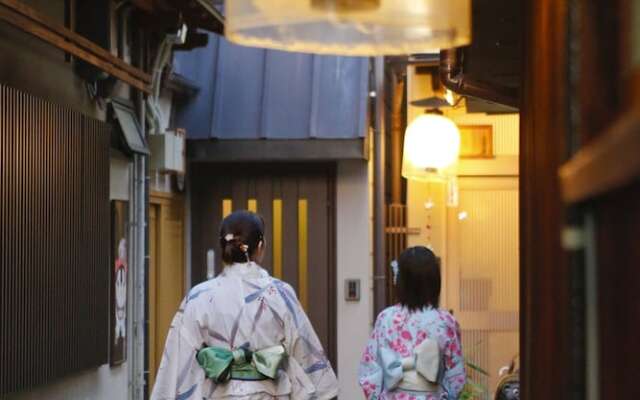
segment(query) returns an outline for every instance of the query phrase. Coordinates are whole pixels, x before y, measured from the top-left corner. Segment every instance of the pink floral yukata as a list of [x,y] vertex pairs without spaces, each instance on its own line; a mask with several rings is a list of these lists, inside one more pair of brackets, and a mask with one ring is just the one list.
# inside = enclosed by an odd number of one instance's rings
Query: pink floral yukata
[[[463,361],[459,326],[457,322],[449,312],[428,307],[420,311],[411,312],[406,308],[400,305],[395,305],[384,310],[379,315],[369,341],[363,354],[359,369],[359,382],[368,400],[426,400],[457,399],[465,383],[465,370]],[[416,392],[405,391],[398,389],[391,391],[385,388],[383,382],[383,372],[379,362],[378,354],[380,349],[385,347],[393,351],[403,358],[412,356],[414,348],[427,338],[437,340],[443,359],[444,372],[439,383],[440,388],[438,393]]]

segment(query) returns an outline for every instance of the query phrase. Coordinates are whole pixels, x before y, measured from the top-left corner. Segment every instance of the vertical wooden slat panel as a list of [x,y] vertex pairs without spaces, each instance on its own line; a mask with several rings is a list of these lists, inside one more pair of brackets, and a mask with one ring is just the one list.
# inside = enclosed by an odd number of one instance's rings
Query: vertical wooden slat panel
[[[222,199],[232,199],[234,208],[249,207],[248,199],[256,199],[258,211],[265,218],[267,247],[268,251],[262,266],[272,271],[273,276],[284,280],[300,293],[304,285],[299,285],[301,272],[301,256],[299,239],[302,231],[307,233],[306,246],[307,250],[306,263],[308,307],[308,314],[331,360],[335,361],[335,269],[335,245],[333,232],[335,228],[333,202],[335,198],[333,175],[331,165],[292,165],[232,164],[218,164],[206,165],[198,164],[193,167],[194,179],[192,185],[193,234],[203,236],[192,238],[192,254],[204,253],[204,240],[211,235],[211,218],[216,228],[223,211]],[[306,228],[299,224],[301,215],[307,215]],[[306,200],[306,207],[300,207],[300,200]],[[209,205],[218,215],[213,217]]]
[[279,279],[281,279],[283,275],[282,258],[282,199],[273,199],[273,231],[272,235],[273,271],[273,276]]
[[[13,311],[15,304],[13,297],[15,286],[8,283],[14,281],[14,276],[15,266],[11,261],[13,260],[15,237],[13,233],[14,217],[15,217],[14,206],[15,203],[14,198],[15,193],[14,186],[15,173],[13,145],[14,134],[13,123],[13,114],[15,103],[14,97],[15,93],[4,87],[6,103],[3,111],[6,117],[5,134],[8,138],[5,142],[5,153],[8,161],[7,184],[7,193],[6,218],[9,231],[8,234],[6,267],[3,277],[5,281],[3,286],[6,288],[7,309],[7,313],[3,314],[10,318],[14,318],[15,315]],[[4,359],[5,365],[10,365],[13,360],[13,350],[16,348],[9,346],[7,340],[2,340],[2,350],[5,355]],[[5,373],[5,380],[3,391],[7,391],[11,384],[13,378],[11,370]],[[4,337],[8,337],[13,333],[12,328],[9,324],[3,324],[5,333]]]
[[[386,222],[387,224],[385,232],[387,265],[389,265],[393,260],[397,260],[400,254],[406,249],[408,229],[407,224],[407,207],[403,204],[389,204],[386,210]],[[395,286],[393,282],[393,275],[389,267],[386,272],[387,278],[387,302],[391,303],[395,301]]]
[[[44,282],[43,283],[44,292],[43,298],[45,302],[44,309],[42,334],[48,337],[53,337],[51,320],[53,313],[53,302],[51,297],[52,291],[51,284],[52,282],[51,277],[54,269],[51,263],[52,255],[51,240],[53,225],[48,221],[53,213],[52,201],[51,176],[45,173],[43,177],[44,182],[43,189],[44,212],[42,219],[42,229],[44,232],[44,238],[42,243],[43,257],[43,264],[50,266],[43,271]],[[52,171],[51,160],[52,145],[51,140],[52,137],[49,125],[51,121],[51,106],[48,102],[44,102],[41,110],[43,147],[42,151],[43,165],[43,171]],[[50,354],[50,341],[39,340],[41,354]],[[43,380],[47,381],[51,379],[51,369],[47,363],[42,363],[43,375],[42,373]]]
[[2,322],[0,326],[0,395],[45,383],[67,374],[104,363],[107,359],[109,258],[109,130],[106,124],[86,118],[87,123],[83,125],[81,114],[0,84],[0,253],[0,306]]
[[[18,306],[20,299],[18,299],[19,294],[17,288],[21,283],[20,269],[17,266],[20,261],[21,248],[19,247],[21,239],[21,230],[16,229],[13,246],[14,250],[13,256],[11,261],[14,263],[14,272],[13,281],[17,283],[13,288],[12,299],[14,309]],[[20,171],[23,167],[20,162],[22,154],[19,151],[21,144],[18,139],[20,135],[20,125],[16,122],[20,120],[19,112],[21,100],[19,93],[15,92],[14,107],[12,114],[14,137],[15,142],[14,149],[16,156],[14,159],[14,168]],[[14,186],[13,190],[15,223],[16,228],[21,225],[20,214],[21,195],[20,191],[21,183],[19,174],[15,171],[14,178]],[[20,316],[16,313],[13,317],[15,322],[11,334],[19,338],[20,333]],[[12,370],[12,383],[15,384],[20,371]],[[16,346],[16,350],[12,355],[12,363],[18,362],[18,351]]]
[[[20,208],[19,212],[20,218],[20,256],[17,264],[19,267],[19,276],[18,287],[25,288],[17,293],[18,301],[18,306],[22,305],[24,312],[20,313],[19,318],[19,338],[21,342],[21,357],[27,353],[26,345],[24,347],[24,339],[26,335],[26,320],[30,312],[30,304],[26,302],[26,296],[30,290],[27,280],[27,274],[29,267],[27,258],[28,254],[26,246],[27,242],[28,214],[26,190],[29,171],[29,161],[28,152],[30,151],[28,139],[28,127],[27,127],[29,116],[27,114],[28,107],[26,94],[20,92],[19,109],[19,126],[18,137],[20,141],[20,151],[21,155],[20,160],[21,167],[19,195],[20,201]],[[25,384],[25,366],[23,362],[18,361],[17,368],[19,374],[18,378],[18,382],[21,386]]]
[[273,243],[272,233],[273,221],[273,198],[271,177],[267,175],[261,174],[256,179],[256,193],[255,195],[258,208],[258,212],[263,218],[265,225],[265,245],[262,265],[269,273],[273,275],[273,253],[272,249]]
[[[209,178],[210,168],[206,173],[207,179],[203,181],[205,196],[201,201],[205,203],[205,216],[200,223],[202,225],[203,237],[205,241],[205,245],[201,252],[204,257],[208,249],[213,249],[215,252],[215,270],[216,274],[220,273],[223,268],[222,255],[220,249],[220,244],[219,231],[222,220],[226,215],[221,207],[223,198],[230,198],[230,187],[227,179],[217,182],[216,187],[211,187]],[[205,273],[201,276],[206,277],[206,262],[202,263]],[[228,209],[231,210],[233,204],[229,204]]]
[[231,199],[224,199],[223,198],[221,208],[222,206],[222,217],[224,218],[233,212],[233,200]]
[[235,211],[242,210],[246,210],[247,205],[248,201],[248,174],[231,180],[231,185],[233,204],[232,210]]
[[299,295],[298,256],[298,181],[297,177],[284,176],[282,180],[283,222],[282,227],[282,247],[283,251],[282,258],[283,266],[282,279],[289,283]]
[[221,212],[219,203],[209,196],[210,188],[204,184],[207,175],[206,172],[194,166],[191,172],[192,178],[190,182],[191,196],[190,195],[191,208],[195,210],[200,210],[201,214],[192,216],[191,233],[192,242],[191,259],[192,270],[191,273],[191,284],[194,285],[206,279],[206,270],[207,266],[206,257],[206,253],[209,248],[207,245],[209,240],[214,243],[216,254],[219,254],[217,243],[213,238],[217,238],[217,232],[214,236],[211,231],[216,222],[220,218],[215,216]]
[[[325,349],[330,349],[330,307],[314,307],[314,299],[325,298],[329,292],[331,245],[328,239],[330,226],[329,220],[328,177],[324,174],[311,174],[299,181],[299,202],[307,201],[307,228],[303,227],[304,221],[301,217],[299,222],[302,232],[306,231],[306,244],[300,243],[300,249],[307,248],[307,261],[308,267],[307,286],[308,298],[312,300],[307,306],[307,312],[310,319],[315,322],[314,327],[322,344]],[[301,284],[301,292],[305,291]]]
[[256,199],[254,198],[249,198],[247,202],[247,210],[252,211],[250,212],[258,213],[258,203]]
[[[7,204],[6,193],[6,171],[8,170],[6,150],[6,118],[5,111],[6,109],[4,95],[5,90],[3,86],[0,86],[0,204]],[[6,252],[5,243],[7,239],[5,232],[8,224],[6,216],[6,206],[0,209],[0,311],[1,315],[7,315],[8,311],[6,308],[6,283],[5,279],[6,259]],[[0,343],[0,365],[4,365],[6,355],[2,343]],[[4,391],[5,381],[6,379],[4,374],[0,374],[0,392]],[[0,328],[0,338],[6,335],[4,324]]]
[[304,309],[308,311],[308,229],[308,200],[304,198],[298,198],[298,268],[299,292],[300,302]]

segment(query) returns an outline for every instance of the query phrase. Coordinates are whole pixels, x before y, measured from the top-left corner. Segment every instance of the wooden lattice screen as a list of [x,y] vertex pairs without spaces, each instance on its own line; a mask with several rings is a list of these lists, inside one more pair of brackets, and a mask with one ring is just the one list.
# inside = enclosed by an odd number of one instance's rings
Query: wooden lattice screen
[[0,84],[0,395],[42,384],[73,372],[100,365],[108,361],[110,211],[109,206],[109,150],[110,138],[108,125],[70,110]]
[[387,303],[392,304],[396,301],[395,296],[395,286],[392,273],[390,266],[393,261],[398,259],[400,255],[407,247],[407,235],[409,232],[407,225],[407,206],[403,204],[388,204],[386,212],[386,227],[385,232],[386,246],[386,259],[388,268],[386,268],[387,282]]

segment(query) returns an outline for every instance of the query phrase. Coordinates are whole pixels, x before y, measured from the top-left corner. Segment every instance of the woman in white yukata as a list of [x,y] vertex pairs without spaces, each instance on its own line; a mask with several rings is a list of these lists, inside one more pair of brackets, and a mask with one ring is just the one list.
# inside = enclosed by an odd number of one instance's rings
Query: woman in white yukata
[[438,309],[441,284],[441,279],[439,262],[434,254],[425,247],[418,246],[405,250],[400,256],[394,270],[399,303],[384,310],[378,316],[374,328],[361,360],[359,371],[359,382],[368,400],[425,400],[458,399],[465,382],[465,371],[462,353],[459,325],[449,312]]
[[310,322],[290,285],[272,277],[260,266],[264,247],[264,224],[261,216],[247,211],[238,211],[225,218],[220,228],[220,242],[225,268],[220,275],[193,288],[183,301],[171,325],[151,400],[224,399],[262,400],[267,399],[331,399],[337,395],[337,382],[336,377]]

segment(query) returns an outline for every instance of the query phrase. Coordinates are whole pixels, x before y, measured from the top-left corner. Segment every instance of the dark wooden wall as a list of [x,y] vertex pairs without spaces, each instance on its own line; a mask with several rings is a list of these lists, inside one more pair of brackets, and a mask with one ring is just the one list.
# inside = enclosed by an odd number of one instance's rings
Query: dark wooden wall
[[[525,43],[521,129],[521,273],[523,399],[584,399],[591,388],[599,387],[599,399],[628,399],[640,396],[639,332],[640,328],[640,287],[638,234],[640,227],[640,66],[634,64],[632,27],[636,24],[632,1],[529,0],[526,7]],[[562,245],[562,229],[570,226],[587,235],[571,244]],[[595,289],[586,284],[590,262],[595,266]],[[597,297],[596,310],[588,310],[586,298]],[[587,345],[587,338],[597,338],[597,349],[593,353]],[[597,364],[596,386],[586,376]],[[592,331],[586,322],[595,316],[598,323]],[[587,221],[593,221],[593,236],[587,234],[592,231]]]
[[569,359],[568,354],[569,314],[568,310],[569,276],[567,264],[560,242],[560,233],[564,218],[557,171],[566,158],[566,83],[567,75],[566,60],[567,6],[565,1],[543,0],[526,1],[525,49],[521,119],[521,177],[520,181],[521,215],[521,343],[523,399],[567,399]]
[[109,230],[109,130],[106,124],[0,84],[0,395],[52,381],[64,375],[106,363],[108,355],[109,289]]
[[[640,398],[640,365],[638,358],[640,343],[637,338],[640,331],[640,246],[637,238],[640,231],[640,170],[632,164],[615,158],[595,165],[597,171],[607,172],[625,169],[626,180],[615,179],[616,182],[585,198],[582,204],[590,210],[595,222],[595,250],[597,266],[599,338],[600,399]],[[633,42],[633,25],[637,25],[633,2],[625,0],[613,0],[608,2],[588,1],[581,8],[581,63],[581,118],[580,135],[582,139],[581,152],[588,155],[606,149],[609,137],[640,137],[638,125],[626,131],[614,128],[621,121],[638,120],[640,112],[640,88],[637,84],[640,68],[633,62],[632,51],[639,44]],[[640,141],[631,139],[623,147],[640,157]]]

